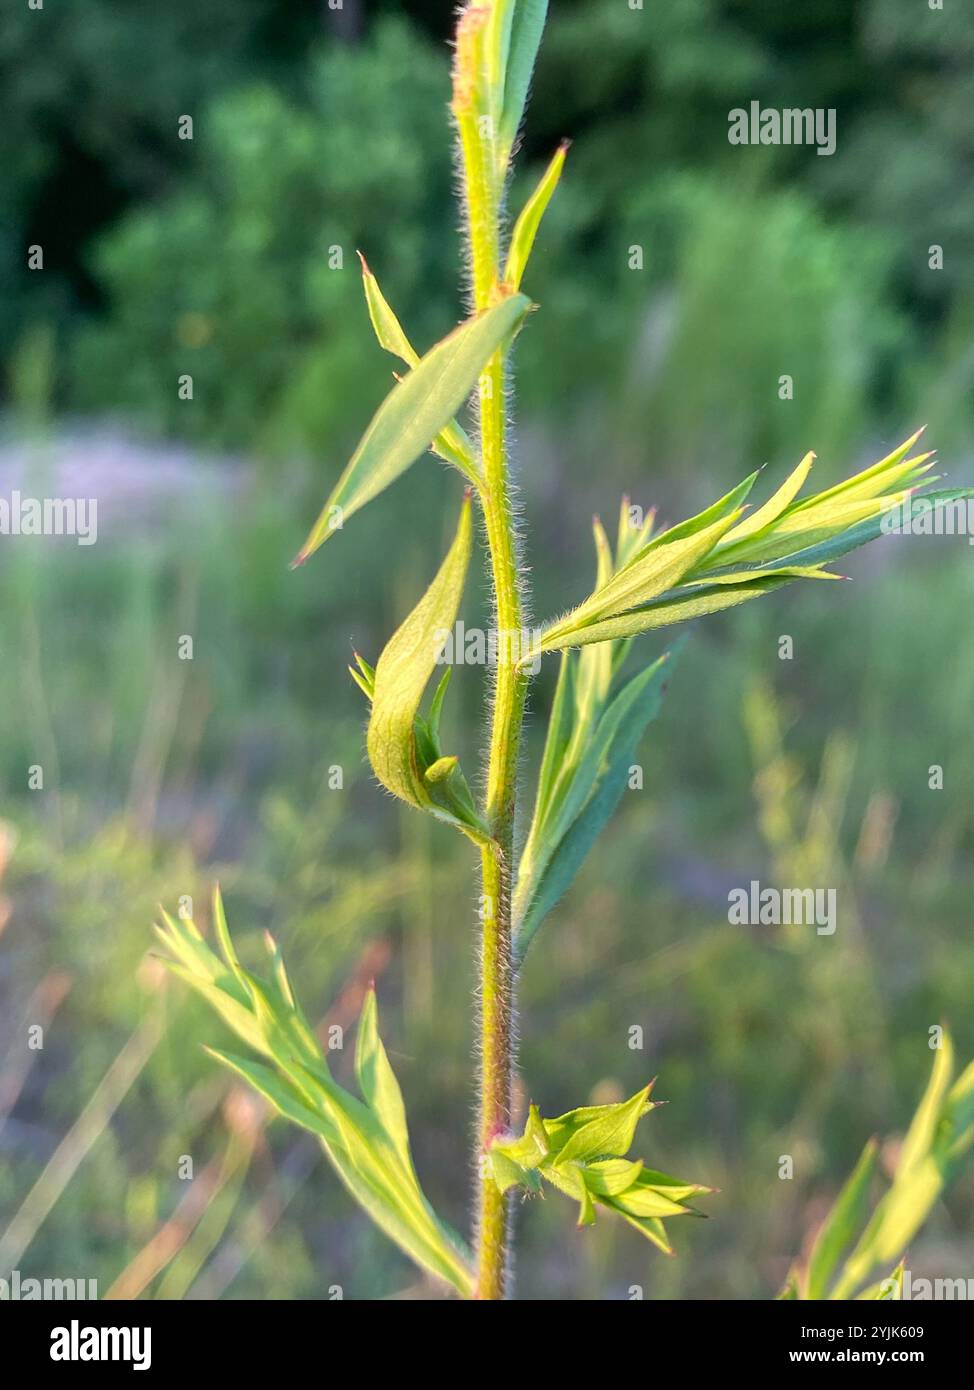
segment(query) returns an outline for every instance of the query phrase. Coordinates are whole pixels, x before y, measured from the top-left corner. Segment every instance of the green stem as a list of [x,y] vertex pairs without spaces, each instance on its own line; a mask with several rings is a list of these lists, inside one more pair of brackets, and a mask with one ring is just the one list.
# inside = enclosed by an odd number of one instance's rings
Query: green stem
[[[504,368],[500,353],[487,368],[481,387],[481,436],[485,477],[482,498],[490,555],[498,638],[485,813],[494,841],[482,850],[482,932],[480,972],[480,1090],[479,1151],[485,1155],[495,1135],[510,1127],[514,1047],[514,1017],[511,913],[513,840],[518,755],[527,682],[516,670],[516,637],[522,627],[522,606],[508,487],[504,411]],[[478,1299],[503,1299],[509,1261],[506,1201],[491,1178],[484,1172],[480,1177],[477,1241],[478,1247]]]
[[[522,603],[509,484],[505,413],[506,393],[505,352],[501,348],[486,366],[479,387],[482,480],[479,489],[490,555],[497,643],[485,813],[493,840],[482,849],[479,1118],[476,1160],[478,1176],[477,1245],[478,1274],[476,1298],[493,1301],[504,1298],[509,1263],[507,1201],[481,1165],[494,1137],[510,1127],[514,1048],[511,883],[518,755],[527,682],[515,667],[522,624]],[[501,221],[493,111],[484,58],[486,11],[473,9],[464,12],[458,31],[453,103],[461,149],[467,230],[475,310],[482,311],[494,300],[500,280]]]

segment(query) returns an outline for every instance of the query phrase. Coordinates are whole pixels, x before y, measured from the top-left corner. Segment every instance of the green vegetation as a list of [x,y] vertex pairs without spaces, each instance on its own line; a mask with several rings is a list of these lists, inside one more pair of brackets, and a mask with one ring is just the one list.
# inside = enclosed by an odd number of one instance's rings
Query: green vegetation
[[[456,525],[460,478],[418,466],[292,574],[286,569],[306,526],[386,391],[354,250],[369,260],[365,284],[375,334],[411,368],[458,317],[444,52],[421,5],[373,6],[360,34],[320,29],[258,0],[197,15],[181,0],[156,16],[152,70],[125,59],[146,41],[123,8],[61,5],[56,64],[20,15],[5,26],[10,114],[0,236],[9,411],[2,490],[64,466],[63,421],[116,412],[154,435],[251,456],[254,466],[196,452],[162,507],[111,518],[107,495],[124,478],[140,484],[171,461],[132,450],[107,490],[99,545],[0,544],[0,1267],[97,1276],[102,1294],[151,1297],[421,1296],[449,1286],[418,1276],[320,1164],[323,1134],[271,1123],[272,1106],[229,1074],[200,1045],[228,1043],[208,1007],[145,960],[146,925],[164,904],[212,942],[208,895],[220,880],[245,978],[260,976],[267,929],[281,945],[324,1054],[331,1096],[361,1118],[368,1090],[344,1036],[381,1000],[384,1047],[406,1099],[416,1223],[466,1227],[469,1199],[470,840],[380,795],[363,765],[361,693],[341,674],[348,643],[372,659],[424,591]],[[913,1271],[967,1274],[974,1187],[969,1164],[950,1165],[950,1188],[902,1162],[906,1128],[931,1060],[929,1030],[949,1019],[960,1059],[974,1055],[970,1003],[974,658],[962,626],[974,595],[964,539],[885,540],[850,562],[856,584],[795,584],[788,594],[697,624],[676,661],[651,632],[632,649],[649,738],[626,728],[590,778],[581,757],[565,759],[575,815],[529,819],[555,700],[578,735],[575,752],[628,688],[580,679],[600,645],[539,660],[522,744],[520,1091],[525,1118],[501,1148],[545,1129],[538,1183],[530,1164],[494,1173],[528,1196],[516,1219],[518,1297],[766,1298],[801,1283],[815,1234],[864,1164],[908,1191],[913,1229],[876,1241],[870,1200],[817,1287],[834,1293],[856,1248],[880,1251],[861,1285],[889,1278],[907,1244]],[[970,20],[956,6],[929,33],[905,23],[906,3],[780,13],[757,3],[693,4],[680,15],[564,1],[535,75],[532,125],[508,196],[521,209],[566,135],[570,166],[546,211],[523,291],[540,305],[517,340],[519,500],[535,599],[525,621],[563,613],[592,589],[588,516],[619,504],[687,517],[755,467],[763,500],[806,450],[823,491],[925,420],[946,488],[969,473],[971,219],[964,210],[963,80],[945,56],[970,48]],[[659,1170],[692,1173],[721,1194],[706,1199],[709,1221],[666,1223],[680,1258],[661,1260],[624,1220],[609,1219],[603,1173],[571,1192],[586,1221],[580,1233],[557,1188],[559,1147],[550,1132],[578,1107],[626,1107],[657,1070],[668,1105],[634,1136],[655,1172],[612,1169],[645,1189]],[[481,816],[479,672],[455,671],[438,725],[418,706],[423,794],[447,817]],[[838,884],[843,925],[826,946],[800,929],[731,929],[727,887],[757,877]],[[794,149],[731,151],[726,112],[751,96],[839,109],[835,157]],[[564,892],[540,831],[585,840],[584,816],[618,806],[598,849]],[[469,442],[446,422],[436,446],[463,474]],[[80,104],[50,86],[60,69],[103,103]],[[557,918],[525,956],[528,927],[558,898]],[[26,241],[46,242],[43,277],[22,269]],[[194,142],[178,142],[173,112],[192,111]],[[464,618],[490,622],[469,584]],[[24,1052],[28,1026],[44,1026],[44,1049]],[[26,768],[43,764],[44,791],[27,791]],[[944,271],[929,269],[928,246],[945,246]],[[177,376],[194,375],[194,400],[181,401]],[[177,659],[180,635],[194,639],[191,661]]]
[[[334,1086],[321,1046],[297,1002],[276,945],[271,944],[275,981],[260,981],[239,966],[218,899],[215,915],[224,961],[217,960],[194,925],[166,921],[170,964],[276,1071],[229,1054],[214,1053],[293,1122],[318,1134],[346,1186],[379,1226],[420,1265],[466,1297],[495,1301],[509,1294],[511,1261],[509,1189],[540,1190],[541,1177],[580,1202],[579,1226],[595,1224],[596,1204],[615,1212],[669,1254],[664,1218],[691,1212],[684,1199],[711,1191],[626,1160],[639,1118],[651,1109],[648,1085],[626,1102],[580,1107],[547,1122],[532,1105],[523,1137],[511,1137],[515,1067],[514,982],[519,959],[546,914],[569,886],[620,799],[640,735],[659,705],[660,660],[620,689],[612,689],[634,636],[739,606],[799,579],[836,579],[829,562],[879,536],[891,514],[901,514],[930,482],[931,454],[912,454],[919,432],[874,466],[812,497],[799,499],[815,458],[809,453],[762,506],[744,516],[757,472],[696,517],[656,535],[652,516],[635,524],[624,501],[615,555],[597,524],[598,574],[591,597],[529,639],[523,622],[528,596],[518,564],[506,411],[511,378],[510,351],[532,305],[520,289],[537,233],[565,163],[563,146],[516,221],[506,247],[501,208],[547,12],[546,0],[494,0],[463,10],[456,33],[452,104],[462,172],[462,202],[472,285],[470,318],[419,359],[363,258],[365,296],[379,343],[410,366],[378,409],[293,564],[302,564],[429,449],[455,465],[468,482],[454,541],[428,590],[383,650],[374,668],[358,654],[350,673],[370,704],[367,749],[377,779],[400,801],[462,831],[480,850],[479,1126],[476,1249],[472,1257],[436,1218],[415,1177],[401,1092],[377,1032],[374,992],[367,996],[355,1062],[361,1101]],[[419,706],[461,609],[472,545],[471,495],[479,502],[488,549],[495,645],[484,798],[478,807],[455,755],[443,755],[439,727],[452,666],[443,674],[426,717]],[[515,840],[519,758],[530,671],[551,651],[564,651],[523,859]],[[476,447],[453,416],[475,392],[479,427]],[[967,1082],[962,1079],[958,1118],[946,1149],[967,1147]],[[854,1287],[876,1259],[868,1234],[844,1281]],[[974,495],[958,488],[921,494],[933,510]],[[888,1201],[898,1213],[912,1201],[895,1187]],[[890,1244],[880,1228],[877,1250]]]

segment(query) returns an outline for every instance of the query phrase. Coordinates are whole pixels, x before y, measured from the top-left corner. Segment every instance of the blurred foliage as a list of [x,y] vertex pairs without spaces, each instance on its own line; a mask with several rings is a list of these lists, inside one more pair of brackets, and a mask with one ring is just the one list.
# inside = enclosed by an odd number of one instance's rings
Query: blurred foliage
[[628,446],[627,469],[637,469],[648,436],[676,471],[691,470],[729,483],[732,459],[793,464],[798,439],[820,452],[830,473],[836,470],[841,450],[847,450],[868,410],[877,364],[896,342],[903,325],[883,299],[883,248],[864,235],[826,226],[813,204],[799,194],[737,193],[684,178],[673,185],[670,199],[679,253],[672,280],[651,304],[627,363],[619,363],[625,382],[620,447]]
[[[165,204],[134,214],[100,252],[99,269],[119,314],[81,337],[76,362],[82,405],[138,409],[160,428],[253,447],[292,448],[328,439],[346,418],[349,400],[361,399],[374,352],[363,316],[356,249],[361,246],[394,284],[418,284],[450,273],[426,229],[450,198],[449,163],[443,134],[447,76],[442,63],[400,23],[380,28],[373,48],[336,47],[315,62],[307,78],[307,99],[297,103],[269,85],[251,88],[218,101],[200,124],[201,164],[192,184]],[[420,342],[449,326],[426,312],[411,329]],[[194,378],[193,404],[178,399],[177,380],[186,371]],[[377,121],[375,92],[383,94],[378,108],[391,118]]]
[[[268,0],[217,0],[203,7],[188,2],[146,11],[117,0],[63,0],[55,7],[7,6],[0,24],[0,62],[5,72],[5,118],[0,136],[0,202],[4,208],[0,234],[0,287],[6,308],[0,346],[8,351],[26,321],[43,312],[66,319],[71,309],[96,302],[98,291],[85,269],[86,248],[93,236],[135,202],[156,196],[184,171],[188,150],[176,137],[179,115],[198,112],[219,93],[247,81],[257,68],[284,84],[317,29],[312,14]],[[45,245],[46,267],[41,283],[24,275],[25,248],[37,239]]]
[[[10,351],[26,321],[44,314],[56,323],[68,349],[61,393],[73,406],[128,409],[155,426],[240,447],[319,449],[364,393],[368,348],[352,251],[362,243],[410,331],[423,346],[455,319],[456,232],[442,210],[449,183],[446,54],[382,4],[322,12],[259,0],[198,10],[183,0],[148,18],[120,4],[72,1],[51,21],[44,12],[11,11],[0,28],[0,50],[12,73],[0,164],[6,214],[0,233],[0,274],[7,310],[0,350]],[[576,140],[549,229],[554,250],[531,289],[548,310],[526,355],[525,400],[537,404],[583,372],[593,384],[615,380],[632,333],[660,319],[659,291],[685,321],[680,281],[705,256],[712,274],[695,292],[724,291],[711,311],[714,355],[756,335],[753,357],[725,390],[753,391],[755,371],[793,336],[818,344],[820,367],[847,382],[841,401],[826,401],[818,378],[795,398],[831,421],[864,403],[886,405],[948,325],[960,337],[974,299],[967,111],[974,19],[958,6],[916,14],[908,0],[832,0],[809,16],[758,0],[692,0],[677,7],[606,6],[598,0],[562,0],[539,69],[527,163],[545,158],[565,134]],[[828,159],[802,147],[730,147],[726,113],[754,98],[768,105],[835,106],[838,150]],[[415,0],[405,8],[442,41],[450,14]],[[950,382],[954,397],[968,394],[974,365],[964,360]],[[24,270],[25,246],[45,245],[44,275]],[[185,371],[196,379],[193,405],[177,399],[177,379]],[[194,118],[193,141],[176,136],[183,112]],[[644,250],[645,271],[629,271],[629,247]],[[931,245],[944,247],[943,270],[928,266]],[[775,440],[731,440],[766,453]],[[559,345],[559,367],[544,367]]]

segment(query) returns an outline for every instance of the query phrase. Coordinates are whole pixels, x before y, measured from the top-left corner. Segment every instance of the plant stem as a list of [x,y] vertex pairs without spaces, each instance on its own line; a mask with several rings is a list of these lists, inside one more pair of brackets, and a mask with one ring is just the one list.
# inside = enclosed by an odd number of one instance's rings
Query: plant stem
[[[511,918],[511,877],[518,754],[527,680],[516,671],[516,635],[521,629],[521,598],[508,486],[504,410],[504,366],[500,352],[490,363],[481,385],[481,438],[485,480],[482,497],[491,562],[498,641],[488,769],[486,818],[495,842],[482,850],[482,924],[480,992],[480,1088],[479,1157],[487,1152],[494,1137],[510,1126],[514,1044],[514,1020]],[[481,1173],[478,1220],[478,1299],[503,1299],[508,1262],[507,1202],[490,1177]]]
[[[482,481],[479,490],[490,554],[497,653],[490,738],[485,815],[493,840],[482,849],[479,1119],[476,1162],[478,1176],[477,1249],[478,1270],[477,1299],[496,1300],[504,1298],[509,1259],[507,1201],[480,1165],[495,1136],[510,1126],[514,1050],[511,883],[517,767],[527,679],[516,671],[517,637],[522,627],[522,604],[509,485],[505,414],[506,392],[505,351],[501,348],[481,375],[479,390]],[[501,211],[494,132],[497,112],[489,88],[484,53],[487,11],[475,7],[465,10],[458,27],[453,109],[458,129],[463,175],[465,214],[475,310],[485,310],[497,294],[500,281]]]

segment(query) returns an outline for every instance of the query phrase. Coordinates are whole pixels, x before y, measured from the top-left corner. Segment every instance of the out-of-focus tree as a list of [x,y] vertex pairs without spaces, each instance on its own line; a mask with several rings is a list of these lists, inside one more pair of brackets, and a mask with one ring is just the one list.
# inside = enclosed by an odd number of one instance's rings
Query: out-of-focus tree
[[[164,6],[133,6],[121,0],[60,0],[41,9],[8,4],[0,21],[0,68],[4,73],[4,118],[0,130],[0,287],[5,305],[0,351],[7,352],[29,316],[64,315],[97,299],[97,288],[87,276],[84,257],[89,240],[133,201],[154,196],[182,175],[197,146],[177,134],[180,116],[198,117],[214,97],[261,71],[286,87],[309,42],[322,28],[322,17],[310,7],[279,6],[274,0],[172,0]],[[29,244],[44,245],[44,274],[24,275]]]
[[[100,245],[93,266],[108,294],[111,313],[82,334],[75,359],[76,399],[93,408],[128,406],[162,427],[228,444],[301,447],[320,441],[353,403],[376,352],[365,310],[356,250],[366,253],[418,344],[444,330],[461,309],[447,299],[418,298],[414,286],[448,282],[454,229],[433,211],[449,193],[449,150],[440,128],[448,93],[446,64],[400,20],[378,24],[368,46],[332,44],[316,58],[300,90],[292,95],[262,82],[214,101],[200,121],[198,171],[168,199],[130,214]],[[192,376],[192,403],[179,396],[178,381]]]

